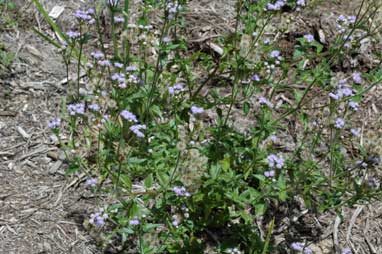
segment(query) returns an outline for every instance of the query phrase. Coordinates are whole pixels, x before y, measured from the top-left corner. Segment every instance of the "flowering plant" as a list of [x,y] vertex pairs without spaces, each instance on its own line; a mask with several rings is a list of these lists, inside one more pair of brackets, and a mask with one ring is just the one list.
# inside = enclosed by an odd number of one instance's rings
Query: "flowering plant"
[[[115,200],[89,218],[90,224],[111,234],[119,236],[121,247],[132,246],[137,253],[201,253],[208,247],[219,253],[267,253],[271,250],[287,248],[297,252],[312,253],[307,243],[298,242],[276,244],[272,236],[279,212],[293,203],[296,196],[311,213],[322,212],[376,197],[381,193],[377,185],[364,186],[369,182],[367,172],[350,167],[355,159],[346,152],[347,143],[355,144],[359,134],[358,126],[351,126],[351,118],[362,105],[361,96],[381,81],[382,73],[365,74],[355,71],[347,73],[339,80],[333,70],[337,60],[350,54],[361,37],[353,36],[356,32],[364,34],[363,18],[368,15],[340,16],[337,21],[338,33],[330,48],[326,48],[310,33],[297,38],[293,53],[288,55],[264,32],[275,17],[286,8],[298,11],[307,6],[307,1],[248,1],[238,0],[236,6],[236,24],[233,34],[216,41],[224,43],[219,59],[200,51],[194,52],[188,47],[183,16],[183,12],[187,6],[186,1],[144,1],[139,8],[139,18],[134,19],[129,8],[129,1],[106,1],[96,9],[78,10],[74,14],[78,21],[77,27],[65,33],[46,17],[63,41],[53,43],[58,46],[68,70],[71,63],[77,66],[77,79],[71,82],[72,91],[68,95],[68,105],[64,108],[61,119],[54,119],[48,124],[59,138],[70,162],[70,172],[84,171],[87,176],[86,185],[94,191],[107,193]],[[149,13],[162,9],[161,28],[150,24]],[[109,11],[106,26],[110,26],[110,34],[101,26],[100,15],[102,7]],[[310,109],[314,96],[323,95],[325,103],[316,111]],[[240,50],[241,40],[251,37],[248,54]],[[215,81],[230,88],[228,96],[212,86]],[[206,74],[204,80],[194,76],[192,70],[196,66]],[[251,119],[250,124],[244,125],[234,116],[241,115],[241,119]],[[84,81],[89,85],[85,88],[81,87],[81,72],[86,72]],[[91,34],[99,39],[93,45],[88,39]],[[258,59],[248,58],[252,51],[260,54]],[[40,11],[45,13],[38,0],[34,0]],[[68,142],[62,141],[65,133],[69,134]],[[281,96],[287,90],[290,99]],[[86,49],[97,47],[91,53]],[[302,84],[296,88],[289,84]],[[202,97],[205,88],[209,93]],[[262,225],[255,223],[262,218]],[[293,121],[294,127],[287,125]]]

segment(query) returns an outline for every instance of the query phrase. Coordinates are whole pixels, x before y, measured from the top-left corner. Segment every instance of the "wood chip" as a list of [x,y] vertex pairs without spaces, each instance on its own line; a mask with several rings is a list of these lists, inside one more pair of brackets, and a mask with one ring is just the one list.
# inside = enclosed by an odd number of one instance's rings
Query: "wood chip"
[[59,160],[54,163],[53,164],[50,168],[49,170],[49,174],[56,174],[61,166],[62,166],[63,162]]
[[365,206],[359,206],[354,212],[353,214],[350,222],[349,225],[346,236],[346,241],[348,242],[350,241],[351,231],[353,226],[354,226],[356,218],[358,217],[364,207]]
[[25,139],[27,140],[30,139],[31,135],[26,132],[21,126],[17,126],[16,129],[19,134]]
[[65,7],[63,6],[59,6],[57,5],[53,7],[49,14],[50,17],[54,19],[56,19],[62,14],[65,9]]
[[0,111],[0,116],[8,116],[15,117],[17,114],[17,112],[13,111]]
[[208,42],[207,45],[214,51],[218,54],[222,56],[224,52],[224,51],[221,47],[216,44],[212,42]]

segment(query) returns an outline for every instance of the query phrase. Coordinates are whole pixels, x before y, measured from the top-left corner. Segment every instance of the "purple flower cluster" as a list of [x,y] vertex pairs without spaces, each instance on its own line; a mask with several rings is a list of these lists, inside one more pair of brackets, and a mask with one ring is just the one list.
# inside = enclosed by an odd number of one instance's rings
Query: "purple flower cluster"
[[106,67],[104,66],[111,66],[111,62],[110,61],[106,59],[107,60],[102,60],[98,61],[98,65]]
[[350,108],[355,111],[358,111],[359,107],[359,103],[352,101],[351,100],[348,104],[349,108]]
[[274,3],[268,3],[266,7],[266,10],[273,11],[275,11],[282,10],[280,9],[286,5],[286,0],[278,0]]
[[165,36],[162,40],[163,43],[169,43],[171,40],[169,37]]
[[103,209],[100,209],[99,212],[97,212],[93,214],[90,215],[89,223],[94,225],[98,227],[101,227],[105,225],[105,221],[108,217],[108,216],[104,211]]
[[175,195],[179,196],[190,197],[190,193],[186,191],[185,187],[184,186],[180,187],[179,186],[175,186],[174,188],[173,186],[173,191],[175,194]]
[[274,154],[271,154],[267,156],[267,159],[269,167],[273,169],[274,168],[276,168],[281,169],[284,165],[284,159],[280,156],[278,156]]
[[314,41],[314,36],[311,34],[307,34],[305,35],[304,36],[305,40],[310,43]]
[[353,95],[353,89],[347,84],[345,80],[340,80],[337,89],[336,93],[329,93],[329,96],[334,99],[336,100],[340,99],[344,97],[348,97]]
[[183,84],[179,83],[175,84],[175,85],[168,88],[169,94],[174,95],[179,93],[183,91],[184,91],[184,87]]
[[254,74],[251,78],[252,82],[253,81],[259,82],[261,79],[259,75],[258,74]]
[[138,122],[137,118],[134,114],[127,110],[123,110],[120,114],[124,119],[130,122]]
[[137,216],[134,217],[134,218],[129,221],[129,225],[134,226],[136,226],[140,224],[140,222]]
[[275,175],[275,171],[273,170],[269,170],[271,171],[265,171],[264,174],[265,177],[273,177]]
[[178,11],[180,8],[180,4],[176,1],[174,2],[168,2],[167,6],[166,7],[168,11],[168,19],[171,20],[173,19],[175,15]]
[[126,68],[126,72],[131,72],[136,71],[139,69],[135,66],[127,66]]
[[125,81],[125,75],[122,73],[114,73],[111,77],[112,80],[115,81],[119,81],[120,83],[124,83]]
[[48,128],[52,129],[57,128],[61,125],[61,119],[59,118],[55,118],[57,119],[52,119],[48,125]]
[[146,129],[146,125],[142,125],[138,124],[137,125],[133,125],[129,128],[137,137],[141,138],[145,137],[144,133],[141,132],[142,129]]
[[91,52],[90,55],[95,59],[101,59],[105,56],[104,55],[102,52],[98,51],[94,52]]
[[85,103],[80,102],[82,103],[73,104],[69,104],[67,107],[68,112],[70,116],[81,115],[83,115],[85,112]]
[[94,9],[91,8],[85,11],[80,9],[75,11],[74,15],[78,20],[92,23],[92,19],[93,19],[91,15],[93,15],[95,13]]
[[123,64],[118,62],[114,62],[114,67],[119,68],[123,68],[124,65]]
[[116,16],[114,18],[114,23],[124,23],[125,20],[124,17]]
[[361,130],[358,128],[353,128],[349,131],[351,132],[353,136],[357,137],[361,136],[360,135]]
[[380,187],[380,182],[375,177],[369,176],[367,182],[368,186],[371,188],[379,189],[378,188]]
[[362,73],[356,72],[352,74],[352,78],[354,83],[357,84],[362,84],[362,80],[363,82],[361,74]]
[[87,186],[96,187],[97,181],[98,183],[97,178],[89,178],[85,181],[85,185]]
[[204,109],[196,106],[194,105],[192,106],[191,107],[191,113],[194,115],[200,114],[204,112]]
[[352,252],[350,248],[344,248],[343,250],[342,248],[341,254],[352,254]]
[[90,105],[87,107],[91,110],[98,112],[100,110],[100,106],[98,104],[94,103]]
[[258,100],[261,105],[264,105],[270,108],[274,107],[273,106],[273,105],[269,100],[262,96],[258,98]]
[[335,120],[334,127],[338,129],[342,129],[345,125],[345,121],[341,118],[338,118]]
[[296,4],[299,6],[305,6],[306,4],[305,0],[297,0]]
[[337,19],[337,31],[342,34],[343,33],[346,31],[346,27],[348,27],[350,25],[355,23],[356,21],[356,16],[348,16],[340,15]]
[[275,50],[271,51],[270,55],[269,53],[270,58],[278,58],[276,59],[281,60],[281,52],[278,50]]
[[127,83],[136,84],[140,83],[139,82],[139,80],[137,76],[133,74],[131,74],[128,76]]
[[296,242],[295,242],[291,244],[291,249],[294,249],[292,250],[303,252],[305,254],[311,254],[313,253],[311,249],[307,247],[306,248],[304,243]]
[[71,39],[78,39],[76,38],[80,37],[81,34],[80,33],[76,31],[71,30],[67,32],[66,35]]

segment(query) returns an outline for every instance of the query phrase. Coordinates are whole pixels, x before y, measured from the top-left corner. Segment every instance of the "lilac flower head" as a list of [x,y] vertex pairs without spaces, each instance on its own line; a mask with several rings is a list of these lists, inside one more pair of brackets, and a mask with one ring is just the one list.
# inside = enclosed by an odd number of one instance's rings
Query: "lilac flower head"
[[280,10],[286,3],[286,1],[284,0],[278,0],[274,3],[268,3],[266,7],[267,10],[274,11]]
[[358,111],[359,108],[359,104],[357,102],[351,101],[348,103],[349,108],[350,108],[355,111]]
[[310,43],[314,41],[314,36],[311,34],[307,34],[305,35],[304,36],[304,37],[306,40],[307,41]]
[[349,22],[349,23],[354,24],[356,21],[356,16],[348,16],[347,19]]
[[113,81],[122,79],[123,78],[124,80],[124,75],[119,73],[113,73],[111,77],[111,78]]
[[146,125],[141,125],[137,124],[139,125],[133,125],[129,128],[137,137],[141,138],[145,137],[144,133],[141,132],[142,129],[146,129]]
[[274,168],[276,168],[281,169],[284,165],[284,159],[280,156],[278,156],[274,154],[269,154],[271,155],[268,155],[267,159],[269,167],[273,169]]
[[137,67],[135,66],[127,66],[126,69],[127,72],[137,71]]
[[342,129],[345,125],[345,121],[341,118],[337,118],[335,121],[335,125],[334,123],[335,128],[340,129]]
[[358,128],[353,128],[349,131],[351,132],[353,136],[358,137],[360,136],[360,129]]
[[204,109],[196,106],[194,105],[192,106],[191,107],[191,112],[193,115],[200,114],[204,112]]
[[61,119],[59,118],[55,118],[57,119],[52,119],[48,125],[48,128],[52,129],[57,128],[61,125]]
[[161,40],[165,43],[168,43],[172,40],[168,37],[166,36]]
[[95,10],[92,8],[90,8],[85,12],[89,15],[94,15],[95,14]]
[[291,249],[295,250],[296,251],[303,251],[304,247],[304,243],[297,242],[293,242],[291,245]]
[[273,170],[269,170],[271,171],[266,171],[264,172],[264,176],[269,177],[273,177],[275,175],[275,171]]
[[300,6],[305,6],[306,4],[305,0],[297,0],[296,4]]
[[83,115],[85,112],[85,103],[78,103],[76,104],[69,104],[67,107],[68,112],[70,116],[81,115]]
[[97,182],[97,178],[88,178],[85,183],[86,186],[96,187]]
[[278,50],[274,50],[268,55],[272,58],[279,58],[280,56],[280,51]]
[[100,110],[100,106],[98,104],[94,103],[90,105],[87,107],[91,110],[95,111],[99,111]]
[[380,186],[380,182],[375,177],[369,176],[368,180],[367,180],[369,187],[378,189]]
[[352,252],[350,248],[344,248],[343,250],[342,248],[341,254],[352,254]]
[[116,16],[114,18],[114,23],[123,23],[125,21],[124,17]]
[[176,186],[174,187],[173,188],[173,193],[174,191],[175,195],[180,196],[190,197],[190,193],[186,191],[185,187],[184,186],[180,187],[181,186]]
[[[84,11],[79,9],[75,11],[74,15],[78,20],[83,21],[89,21],[93,18],[90,16],[90,13],[95,13],[94,12],[94,11],[95,10],[91,9],[88,10],[88,11]],[[89,14],[89,11],[89,10],[91,11]]]
[[252,82],[253,81],[259,82],[261,79],[259,75],[258,74],[254,74],[251,78]]
[[270,108],[274,107],[273,106],[273,105],[269,100],[262,96],[260,98],[259,96],[259,100],[258,98],[260,104],[263,105],[265,105],[269,107]]
[[130,122],[138,122],[137,118],[134,114],[129,111],[125,110],[123,110],[120,114],[124,119]]
[[122,68],[123,66],[123,64],[118,62],[115,62],[114,65],[116,68]]
[[108,60],[101,60],[97,62],[99,63],[98,64],[101,66],[111,66],[111,62]]
[[363,83],[362,82],[362,78],[361,73],[357,72],[356,72],[352,74],[352,78],[354,82],[354,83],[359,84]]
[[105,225],[105,221],[108,217],[108,215],[102,211],[104,210],[102,209],[100,209],[100,211],[90,215],[89,223],[94,225],[98,227],[101,227]]
[[98,52],[92,52],[90,55],[95,59],[101,59],[105,56],[104,55],[102,52],[96,51]]
[[169,93],[172,95],[177,94],[183,91],[184,91],[184,87],[183,84],[179,83],[178,83],[173,86],[168,88]]
[[67,32],[66,35],[71,39],[78,39],[76,38],[80,37],[80,33],[76,31],[71,30]]
[[141,224],[140,223],[139,219],[137,219],[139,218],[135,216],[132,220],[129,221],[129,225],[134,226]]
[[345,16],[341,14],[337,19],[337,22],[341,23],[342,21],[342,23],[347,21],[346,17]]

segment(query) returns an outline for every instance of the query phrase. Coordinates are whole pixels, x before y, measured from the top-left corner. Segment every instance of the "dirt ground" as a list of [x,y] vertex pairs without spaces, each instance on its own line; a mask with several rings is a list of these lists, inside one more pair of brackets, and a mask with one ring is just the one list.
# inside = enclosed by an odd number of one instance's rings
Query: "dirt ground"
[[[60,57],[50,45],[42,41],[30,28],[35,26],[47,31],[49,29],[29,1],[18,1],[26,14],[23,19],[24,24],[16,29],[0,31],[0,40],[8,50],[17,54],[17,58],[9,72],[0,74],[0,253],[19,254],[29,253],[33,254],[42,253],[63,254],[102,253],[96,246],[96,242],[83,226],[83,222],[96,208],[94,197],[85,191],[79,179],[64,177],[65,163],[47,126],[50,119],[58,115],[61,99],[65,94],[67,87],[61,82],[65,77],[64,69]],[[295,223],[289,218],[288,225],[295,224],[296,231],[304,237],[300,231],[302,227],[311,234],[317,231],[312,249],[316,253],[334,253],[335,246],[352,248],[353,253],[382,253],[382,204],[377,201],[369,205],[361,205],[343,210],[343,220],[336,220],[336,214],[327,213],[318,218],[310,214],[301,214]],[[203,46],[213,37],[230,31],[234,10],[234,0],[219,0],[213,1],[191,1],[186,18],[190,25],[190,39]],[[340,14],[353,14],[359,1],[336,1],[339,3],[326,4],[319,10],[308,10],[299,14],[290,28],[289,33],[303,34],[308,31],[318,30],[322,29],[329,39],[331,31],[331,19]],[[359,116],[364,128],[379,129],[377,119],[382,109],[382,89],[379,87],[369,93]],[[75,1],[54,1],[44,1],[48,11],[56,4],[66,6],[65,10],[58,22],[64,27],[69,27],[72,21],[70,15],[73,10],[87,3]],[[287,233],[281,230],[275,237],[281,241],[286,237]],[[239,119],[240,125],[248,125],[248,119]],[[365,54],[365,62],[370,61]],[[289,14],[285,14],[279,22]]]

